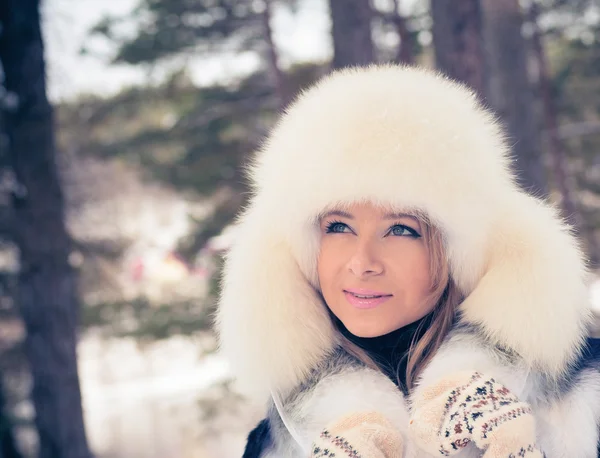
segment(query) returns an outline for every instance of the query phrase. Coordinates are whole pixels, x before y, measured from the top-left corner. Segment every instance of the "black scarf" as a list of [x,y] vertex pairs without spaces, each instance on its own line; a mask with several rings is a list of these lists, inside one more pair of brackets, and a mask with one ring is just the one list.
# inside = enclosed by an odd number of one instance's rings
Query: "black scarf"
[[352,334],[343,324],[340,320],[334,317],[335,322],[342,335],[357,346],[366,351],[384,373],[407,395],[406,373],[408,358],[408,352],[413,341],[417,342],[421,338],[428,328],[431,323],[434,313],[430,313],[424,317],[403,327],[381,336],[369,338],[359,337]]

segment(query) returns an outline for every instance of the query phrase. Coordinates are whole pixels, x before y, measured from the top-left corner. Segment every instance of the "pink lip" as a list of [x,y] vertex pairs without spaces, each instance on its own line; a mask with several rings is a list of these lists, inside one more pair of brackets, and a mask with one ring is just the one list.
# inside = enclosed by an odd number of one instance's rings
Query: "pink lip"
[[348,292],[352,294],[362,295],[367,296],[391,296],[391,294],[379,291],[371,290],[361,288],[358,288],[354,289],[345,289],[344,292]]
[[[345,290],[344,293],[346,298],[350,304],[357,308],[362,309],[369,309],[374,308],[380,305],[390,299],[392,295],[387,294],[370,290],[360,289],[353,289],[351,290]],[[366,298],[361,298],[354,295],[356,294],[360,295],[373,296],[378,296],[380,297]]]

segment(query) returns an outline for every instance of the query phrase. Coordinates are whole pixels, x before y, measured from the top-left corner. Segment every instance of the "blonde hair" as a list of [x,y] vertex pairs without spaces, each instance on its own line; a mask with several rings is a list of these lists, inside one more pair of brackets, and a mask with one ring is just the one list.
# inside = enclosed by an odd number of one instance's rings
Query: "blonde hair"
[[[410,390],[421,372],[439,348],[450,329],[454,320],[455,312],[458,305],[463,298],[450,276],[448,263],[446,259],[442,235],[439,230],[428,222],[426,218],[419,217],[425,244],[428,251],[431,286],[431,292],[427,300],[435,304],[428,328],[423,332],[422,328],[426,323],[422,322],[416,332],[407,354],[406,379],[406,389]],[[381,369],[369,354],[363,349],[349,340],[340,333],[341,345],[347,352],[354,356],[370,368],[381,371]],[[398,385],[402,387],[400,374],[397,374]],[[415,338],[422,333],[419,339]]]

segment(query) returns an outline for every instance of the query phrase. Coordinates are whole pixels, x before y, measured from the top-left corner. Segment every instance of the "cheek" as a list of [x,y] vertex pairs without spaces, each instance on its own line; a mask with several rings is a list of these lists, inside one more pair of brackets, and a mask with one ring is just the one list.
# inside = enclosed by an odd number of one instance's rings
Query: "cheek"
[[323,290],[327,289],[335,278],[337,273],[340,272],[340,267],[343,263],[343,249],[334,241],[327,239],[321,242],[320,250],[317,262],[317,271],[321,288]]
[[394,256],[389,265],[393,266],[391,272],[393,281],[412,296],[416,296],[420,297],[428,294],[431,288],[430,267],[428,253],[425,247],[421,244],[418,245],[405,247],[395,253],[389,253]]
[[320,248],[319,255],[317,261],[317,270],[319,282],[322,289],[326,289],[329,282],[330,273],[333,267],[331,266],[333,259],[330,248],[327,243],[322,243]]

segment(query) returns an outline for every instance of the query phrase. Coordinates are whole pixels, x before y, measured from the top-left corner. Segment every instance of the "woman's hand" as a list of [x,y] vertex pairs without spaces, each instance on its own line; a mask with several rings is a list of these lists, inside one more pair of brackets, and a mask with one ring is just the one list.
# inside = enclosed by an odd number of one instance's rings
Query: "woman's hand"
[[480,449],[485,450],[483,458],[504,458],[515,457],[542,458],[543,455],[536,446],[535,421],[529,405],[521,401],[505,387],[493,379],[476,372],[458,374],[447,378],[417,394],[413,402],[413,413],[409,428],[412,437],[422,449],[434,455],[450,456],[457,453],[472,442]]
[[311,454],[311,458],[333,457],[340,458],[352,457],[371,458],[402,458],[403,442],[400,432],[381,414],[374,412],[357,413],[346,416],[327,427],[313,443]]

